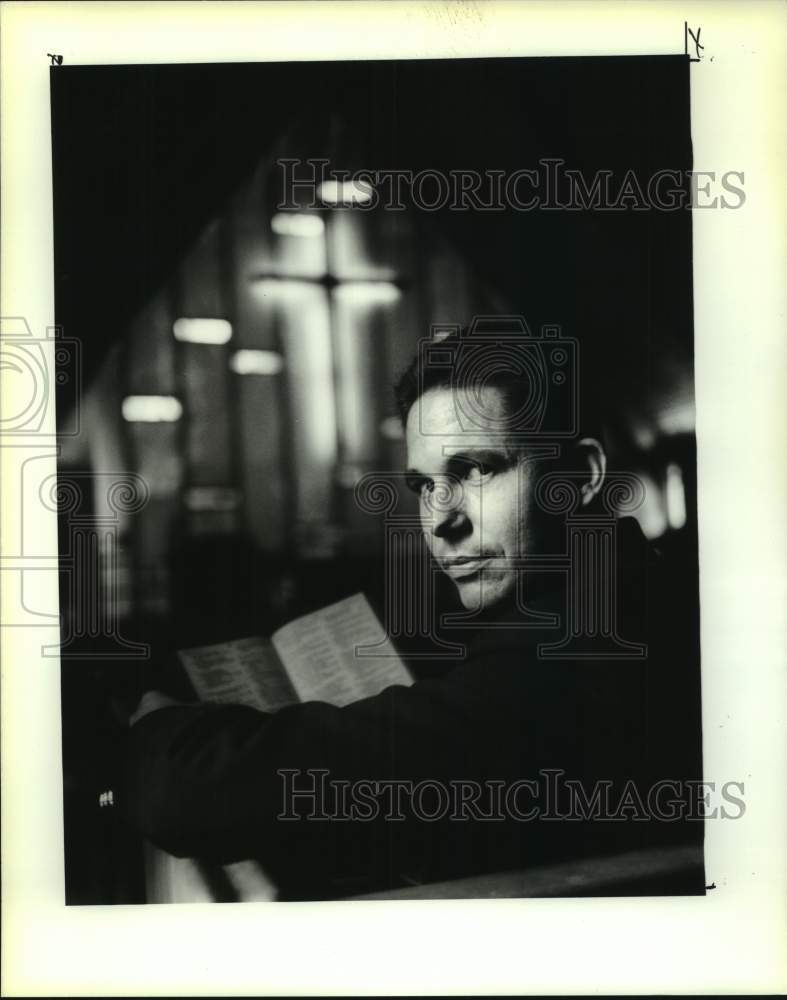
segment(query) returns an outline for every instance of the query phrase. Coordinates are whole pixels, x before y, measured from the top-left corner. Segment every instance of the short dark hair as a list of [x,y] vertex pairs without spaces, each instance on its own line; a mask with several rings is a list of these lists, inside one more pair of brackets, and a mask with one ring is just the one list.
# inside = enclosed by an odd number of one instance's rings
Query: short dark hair
[[[554,387],[545,384],[535,390],[533,373],[517,370],[502,357],[499,365],[495,364],[495,352],[501,340],[492,333],[481,336],[469,327],[463,327],[429,343],[437,346],[432,350],[420,349],[394,385],[394,393],[399,415],[404,427],[411,408],[418,399],[431,389],[476,388],[481,385],[499,389],[506,400],[511,414],[529,413],[531,417],[527,425],[515,428],[537,436],[549,437],[551,428],[568,426],[567,421],[572,418],[576,424],[575,438],[581,434],[602,438],[599,408],[586,386],[582,387],[582,413],[569,413],[568,409],[577,405],[577,400],[565,392],[554,391]],[[542,402],[534,401],[534,392],[542,392]],[[511,343],[511,334],[504,330],[507,344]],[[556,341],[554,347],[559,349],[560,342]]]

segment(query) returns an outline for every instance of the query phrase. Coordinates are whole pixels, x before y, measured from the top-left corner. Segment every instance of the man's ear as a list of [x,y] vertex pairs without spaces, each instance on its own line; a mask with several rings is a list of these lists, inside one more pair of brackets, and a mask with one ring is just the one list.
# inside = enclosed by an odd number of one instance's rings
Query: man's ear
[[597,439],[588,437],[578,441],[575,447],[577,456],[582,464],[582,468],[587,470],[589,479],[581,486],[582,505],[586,506],[593,500],[602,487],[606,471],[607,463],[606,454],[602,444]]

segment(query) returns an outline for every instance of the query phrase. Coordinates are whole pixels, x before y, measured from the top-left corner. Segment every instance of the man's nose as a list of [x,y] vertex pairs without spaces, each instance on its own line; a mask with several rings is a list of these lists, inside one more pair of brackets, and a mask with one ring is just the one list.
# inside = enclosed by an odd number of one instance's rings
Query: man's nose
[[428,506],[431,519],[429,529],[434,536],[441,538],[460,533],[466,533],[469,522],[464,503],[464,493],[461,482],[457,478],[446,476],[434,478],[434,486],[428,498]]

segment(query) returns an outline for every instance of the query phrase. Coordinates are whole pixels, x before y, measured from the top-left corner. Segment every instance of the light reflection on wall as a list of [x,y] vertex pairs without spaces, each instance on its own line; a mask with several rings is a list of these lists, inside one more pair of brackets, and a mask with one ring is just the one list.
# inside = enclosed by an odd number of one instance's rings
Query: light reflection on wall
[[261,317],[266,325],[275,327],[281,342],[285,361],[290,412],[294,415],[292,427],[294,469],[297,486],[296,511],[298,537],[317,537],[331,520],[333,501],[333,474],[337,459],[337,433],[333,351],[328,293],[322,285],[307,281],[265,279],[254,283],[255,293],[259,295]]
[[327,258],[324,234],[324,223],[320,216],[295,214],[286,216],[282,213],[274,216],[271,227],[274,234],[273,259],[266,268],[272,273],[284,276],[315,278],[325,274],[327,267]]
[[313,238],[322,236],[326,227],[320,215],[300,212],[278,212],[271,218],[271,228],[274,233],[280,236],[287,236],[303,238]]
[[360,210],[340,209],[330,215],[327,236],[328,249],[331,273],[337,278],[343,280],[368,280],[391,281],[410,270],[407,250],[409,241],[409,234],[405,222],[394,214],[380,211],[366,212]]
[[121,405],[121,411],[125,421],[135,423],[170,423],[179,420],[182,414],[182,406],[179,400],[173,396],[151,395],[132,395],[124,398]]
[[644,535],[649,539],[656,539],[662,536],[667,529],[668,523],[662,492],[653,476],[643,470],[636,470],[636,474],[641,481],[645,489],[645,501],[634,514]]
[[233,354],[230,359],[230,368],[234,373],[242,375],[275,375],[282,372],[284,365],[283,359],[279,353],[267,350],[241,349]]
[[386,330],[394,320],[395,306],[401,294],[396,286],[390,283],[370,282],[340,284],[333,291],[335,314],[338,415],[344,461],[362,466],[373,462],[378,454],[378,424],[384,413],[380,410],[384,399],[384,383]]
[[181,317],[173,324],[173,332],[176,340],[198,344],[210,344],[217,345],[226,344],[232,337],[232,326],[226,319],[208,318],[189,318]]
[[373,190],[369,184],[360,180],[349,180],[345,181],[331,180],[326,180],[319,186],[317,196],[324,204],[332,206],[341,206],[362,205],[371,202],[373,195]]
[[667,520],[670,528],[678,531],[686,525],[686,499],[682,472],[679,465],[671,463],[666,467],[665,482],[665,500]]

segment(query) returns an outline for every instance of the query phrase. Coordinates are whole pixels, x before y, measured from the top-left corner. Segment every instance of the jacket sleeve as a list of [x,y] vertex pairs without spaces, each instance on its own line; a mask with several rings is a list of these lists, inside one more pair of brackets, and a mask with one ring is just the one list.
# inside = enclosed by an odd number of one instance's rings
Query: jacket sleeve
[[[262,857],[271,870],[322,851],[341,824],[291,822],[279,817],[295,808],[305,816],[333,815],[336,810],[336,782],[507,781],[535,776],[540,767],[570,771],[604,768],[598,759],[599,746],[607,746],[609,764],[620,759],[622,746],[635,754],[641,720],[632,719],[632,699],[636,702],[640,671],[628,664],[626,670],[529,662],[523,649],[488,654],[458,665],[444,678],[388,688],[378,695],[341,708],[318,702],[295,705],[269,715],[244,706],[204,704],[163,708],[145,716],[131,728],[128,763],[127,800],[133,821],[145,836],[177,856],[195,856],[224,863],[246,857]],[[285,802],[287,788],[304,793]],[[372,823],[359,836],[376,837]]]

